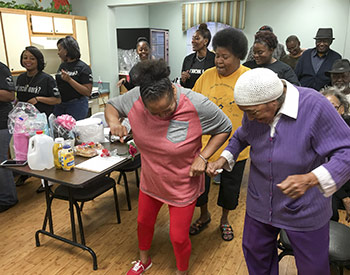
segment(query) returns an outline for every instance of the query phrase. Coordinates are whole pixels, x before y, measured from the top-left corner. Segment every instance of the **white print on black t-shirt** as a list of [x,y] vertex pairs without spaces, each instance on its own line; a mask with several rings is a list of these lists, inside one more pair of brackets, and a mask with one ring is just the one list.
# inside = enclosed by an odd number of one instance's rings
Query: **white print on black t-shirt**
[[6,78],[6,82],[11,86],[13,86],[13,80],[12,76],[7,76]]
[[200,74],[201,75],[204,71],[204,69],[195,69],[191,68],[189,71],[190,74]]
[[17,92],[26,92],[34,94],[39,94],[41,90],[41,87],[38,86],[34,87],[21,86],[17,86],[16,89]]
[[[73,76],[74,76],[78,75],[78,71],[77,70],[72,72],[70,71],[65,71],[68,75],[72,77]],[[58,71],[58,75],[61,75],[63,73],[59,72]]]

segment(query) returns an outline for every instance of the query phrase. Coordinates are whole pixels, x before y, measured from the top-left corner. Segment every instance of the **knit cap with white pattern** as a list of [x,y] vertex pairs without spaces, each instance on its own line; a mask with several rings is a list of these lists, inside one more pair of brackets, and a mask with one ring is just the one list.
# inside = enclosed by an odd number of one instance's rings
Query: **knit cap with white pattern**
[[234,90],[234,98],[237,105],[244,106],[249,106],[262,104],[270,102],[277,99],[282,95],[283,91],[283,84],[281,80],[276,73],[269,69],[265,68],[257,68],[246,72],[240,76],[236,83]]

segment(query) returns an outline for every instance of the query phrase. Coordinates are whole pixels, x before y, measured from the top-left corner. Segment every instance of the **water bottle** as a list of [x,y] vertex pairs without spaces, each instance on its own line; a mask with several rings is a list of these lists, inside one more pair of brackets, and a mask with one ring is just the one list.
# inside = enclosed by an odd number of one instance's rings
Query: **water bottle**
[[102,81],[100,76],[99,75],[98,86],[98,93],[101,94],[102,93],[103,87]]
[[48,136],[43,134],[43,131],[37,131],[35,135],[29,139],[28,152],[28,164],[31,170],[40,170],[49,169],[54,167],[54,158],[52,153],[53,149],[54,142],[52,138]]

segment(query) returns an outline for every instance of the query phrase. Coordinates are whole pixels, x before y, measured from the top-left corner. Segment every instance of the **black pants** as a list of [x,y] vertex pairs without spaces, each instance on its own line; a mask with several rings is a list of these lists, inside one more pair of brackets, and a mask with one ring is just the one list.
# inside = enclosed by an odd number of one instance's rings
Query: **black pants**
[[344,205],[342,200],[347,197],[350,197],[350,181],[348,181],[336,192],[333,194],[332,199],[332,207],[333,215],[331,218],[331,220],[339,222],[339,216],[338,209],[345,209]]
[[[218,198],[217,205],[229,210],[234,210],[238,206],[238,202],[241,184],[243,176],[246,160],[242,160],[237,162],[231,172],[224,170],[221,174],[220,188]],[[211,178],[206,175],[205,178],[205,191],[197,200],[196,206],[201,206],[208,203],[208,195],[210,190],[210,186]]]

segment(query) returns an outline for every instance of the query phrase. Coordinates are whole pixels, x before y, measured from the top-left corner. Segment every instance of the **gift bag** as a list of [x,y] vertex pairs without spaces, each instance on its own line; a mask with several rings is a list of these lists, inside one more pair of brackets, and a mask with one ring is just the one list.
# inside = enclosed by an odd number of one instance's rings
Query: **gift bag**
[[15,155],[15,160],[27,160],[28,144],[29,138],[35,135],[36,131],[42,130],[45,134],[49,135],[49,132],[46,114],[45,113],[41,113],[36,109],[34,105],[26,102],[18,102],[9,114],[8,117],[8,128],[10,133],[13,134],[13,144]]

